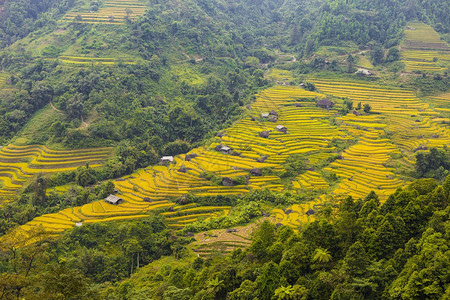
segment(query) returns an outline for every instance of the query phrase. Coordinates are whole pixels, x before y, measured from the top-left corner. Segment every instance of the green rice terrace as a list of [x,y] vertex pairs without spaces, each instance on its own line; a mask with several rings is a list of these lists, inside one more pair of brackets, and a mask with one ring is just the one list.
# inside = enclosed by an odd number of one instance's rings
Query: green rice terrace
[[446,71],[450,66],[450,49],[448,45],[431,26],[422,23],[414,22],[408,25],[405,31],[405,37],[401,46],[401,53],[403,61],[406,65],[406,70],[409,72],[419,71],[419,70],[432,73]]

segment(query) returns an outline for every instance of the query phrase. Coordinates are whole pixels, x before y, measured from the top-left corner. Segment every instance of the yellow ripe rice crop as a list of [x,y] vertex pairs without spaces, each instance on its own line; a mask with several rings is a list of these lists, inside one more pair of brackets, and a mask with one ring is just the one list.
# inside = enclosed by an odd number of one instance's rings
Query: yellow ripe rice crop
[[52,150],[44,146],[35,145],[21,146],[11,144],[0,149],[0,179],[3,183],[3,188],[0,188],[0,191],[5,190],[16,192],[23,187],[21,186],[37,173],[51,173],[74,170],[88,162],[96,162],[96,164],[90,164],[94,168],[102,165],[100,163],[107,159],[111,152],[111,148],[83,149],[62,151],[64,150]]
[[[173,202],[189,193],[197,196],[238,195],[259,189],[269,189],[275,191],[294,188],[298,192],[317,192],[317,199],[311,202],[293,205],[289,214],[278,208],[273,211],[274,221],[296,228],[315,219],[305,213],[323,203],[326,198],[318,193],[328,189],[327,196],[340,198],[349,195],[359,198],[374,190],[382,201],[398,187],[402,187],[406,183],[398,176],[395,168],[385,166],[397,155],[402,154],[401,162],[412,164],[414,150],[419,146],[442,146],[450,142],[450,134],[447,126],[441,123],[449,116],[444,116],[449,100],[445,94],[423,99],[418,98],[412,91],[398,88],[388,88],[366,81],[329,80],[325,78],[310,79],[321,93],[309,92],[295,86],[277,86],[261,91],[243,119],[223,131],[223,137],[216,136],[209,144],[194,149],[187,154],[197,154],[186,162],[186,155],[176,156],[172,164],[149,167],[114,182],[125,202],[115,206],[100,201],[60,212],[63,218],[49,218],[54,222],[94,222],[141,217],[153,211],[167,210],[161,213],[170,223],[170,227],[178,229],[200,218],[212,218],[229,213],[230,207],[178,205]],[[21,152],[42,162],[77,161],[76,157],[90,157],[81,153],[71,153],[66,157],[64,153],[44,151],[42,147],[16,147],[0,155],[0,167],[8,168],[4,176],[16,180],[35,174],[35,168],[17,160],[21,156],[13,154]],[[316,107],[316,101],[327,95],[339,97],[347,97],[357,103],[370,104],[375,114],[335,116],[337,109],[326,110]],[[284,172],[285,163],[293,154],[300,154],[305,163],[314,168],[297,176],[292,183],[278,177],[276,172]],[[223,186],[216,180],[225,177],[234,177],[248,176],[248,182],[233,186]],[[277,122],[270,122],[260,115],[274,110],[278,115]],[[338,181],[331,187],[323,177],[328,172],[338,176]],[[273,175],[255,176],[249,172],[253,169],[267,169]],[[16,160],[13,168],[1,164],[4,156]],[[335,144],[340,141],[351,144],[345,150],[339,151]],[[232,147],[231,154],[214,149],[219,145]],[[343,99],[332,98],[338,108],[343,105]],[[286,133],[277,131],[276,125],[286,126]],[[61,229],[51,225],[47,230],[56,232]],[[268,131],[268,138],[260,137],[261,131]],[[45,226],[44,220],[38,219],[35,224],[41,223]],[[211,182],[204,178],[212,174]],[[143,201],[147,197],[151,199],[151,203]]]

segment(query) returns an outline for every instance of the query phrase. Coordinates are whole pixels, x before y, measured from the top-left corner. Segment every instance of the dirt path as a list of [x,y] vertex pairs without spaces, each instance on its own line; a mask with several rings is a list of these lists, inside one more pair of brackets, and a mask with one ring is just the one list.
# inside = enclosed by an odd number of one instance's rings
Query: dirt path
[[50,102],[50,106],[51,104],[52,109],[58,112],[61,112],[61,110],[57,109],[52,102],[51,100]]
[[83,116],[81,116],[81,121],[82,123],[78,129],[86,129],[90,126],[89,125],[86,121],[85,123]]
[[87,129],[93,121],[97,119],[98,117],[98,112],[97,112],[94,107],[89,113],[87,118],[86,121],[82,115],[81,118],[81,123],[82,123],[78,129]]

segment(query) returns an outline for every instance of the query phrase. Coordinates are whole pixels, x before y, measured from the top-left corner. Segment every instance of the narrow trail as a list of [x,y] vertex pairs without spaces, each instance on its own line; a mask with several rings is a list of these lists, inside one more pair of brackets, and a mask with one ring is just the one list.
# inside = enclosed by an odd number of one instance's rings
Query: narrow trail
[[83,116],[81,116],[81,121],[82,123],[80,127],[78,128],[81,129],[85,129],[89,127],[89,125],[86,121],[85,123]]
[[50,104],[53,109],[54,110],[58,112],[61,112],[61,110],[57,109],[52,102],[51,100],[50,103]]

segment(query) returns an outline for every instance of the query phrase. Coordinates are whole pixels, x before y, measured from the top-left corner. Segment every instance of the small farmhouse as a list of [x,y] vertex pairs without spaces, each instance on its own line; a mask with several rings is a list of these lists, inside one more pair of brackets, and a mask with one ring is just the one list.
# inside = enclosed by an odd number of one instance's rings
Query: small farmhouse
[[317,101],[317,106],[324,109],[331,109],[334,105],[334,103],[328,99],[322,99]]
[[172,156],[164,156],[161,158],[161,162],[166,163],[172,163],[174,161],[174,157]]
[[104,201],[110,204],[117,205],[123,202],[123,199],[114,195],[110,194],[107,198],[104,199]]
[[269,117],[269,113],[261,113],[261,117],[264,118],[268,118]]
[[222,180],[222,185],[225,186],[232,186],[236,185],[236,182],[232,179],[228,177],[223,177]]
[[259,137],[266,138],[270,137],[269,136],[269,131],[263,131],[259,133]]
[[359,68],[355,73],[356,75],[363,76],[368,76],[372,75],[372,74],[369,70],[361,68]]
[[287,133],[287,128],[285,126],[281,125],[277,125],[276,128],[276,130],[280,132]]
[[220,149],[220,151],[224,154],[229,154],[233,151],[232,150],[230,147],[226,146],[222,146]]

